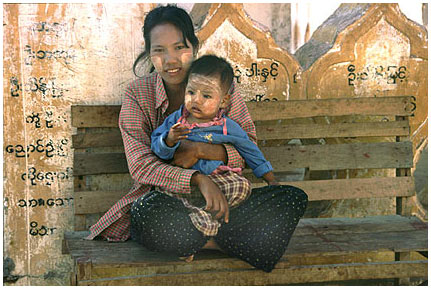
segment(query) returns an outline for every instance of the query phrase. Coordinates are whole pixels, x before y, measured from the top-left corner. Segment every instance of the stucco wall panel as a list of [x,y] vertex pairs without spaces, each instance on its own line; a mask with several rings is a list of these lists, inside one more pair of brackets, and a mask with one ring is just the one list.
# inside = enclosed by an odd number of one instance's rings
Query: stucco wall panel
[[5,231],[4,253],[16,264],[12,274],[18,277],[14,285],[67,285],[71,266],[70,257],[61,253],[61,242],[64,231],[73,230],[73,184],[70,106],[75,103],[111,103],[120,104],[125,86],[133,79],[132,67],[133,61],[142,48],[142,36],[143,14],[151,9],[152,4],[4,4],[4,124],[4,162]]
[[226,58],[230,61],[234,69],[236,81],[245,99],[257,101],[269,101],[293,99],[297,99],[301,97],[299,93],[301,85],[299,65],[289,52],[278,47],[267,29],[248,17],[240,4],[212,4],[209,8],[203,26],[198,32],[198,36],[202,44],[199,54],[213,53]]
[[[411,136],[414,152],[427,137],[423,129],[426,125],[427,119],[427,45],[426,31],[419,25],[406,18],[401,12],[397,4],[375,4],[368,6],[360,6],[360,17],[344,29],[335,33],[336,37],[332,48],[314,62],[303,74],[306,83],[304,92],[307,98],[369,97],[380,97],[402,95],[412,95],[417,108],[410,120]],[[389,213],[395,213],[394,200],[376,199],[371,207],[367,200],[360,200],[338,201],[326,212],[326,216],[339,215],[344,215],[349,207],[356,208],[350,213],[360,215],[366,212],[371,213],[376,210]],[[337,177],[358,177],[378,174],[373,170],[355,170],[357,171],[338,172]],[[361,139],[334,139],[327,142],[357,142]],[[321,33],[315,37],[329,37],[326,41],[331,42],[333,35]],[[345,118],[330,118],[329,122],[343,122]],[[331,28],[331,23],[325,23],[319,30],[324,31],[326,25]],[[383,116],[373,118],[377,121],[383,121],[387,119]],[[395,141],[395,138],[382,138],[387,141]],[[358,117],[354,121],[360,121],[364,118]],[[342,4],[338,11],[345,9]],[[371,137],[366,141],[374,141]],[[379,172],[389,174],[394,172]]]
[[416,99],[416,110],[411,120],[412,141],[415,149],[424,141],[425,135],[422,131],[427,118],[427,62],[428,58],[427,51],[428,46],[426,32],[423,27],[408,19],[401,12],[397,4],[372,4],[364,15],[337,35],[334,46],[340,48],[330,50],[316,61],[306,72],[307,83],[305,94],[309,98],[342,97],[340,96],[365,97],[403,95],[413,95]]

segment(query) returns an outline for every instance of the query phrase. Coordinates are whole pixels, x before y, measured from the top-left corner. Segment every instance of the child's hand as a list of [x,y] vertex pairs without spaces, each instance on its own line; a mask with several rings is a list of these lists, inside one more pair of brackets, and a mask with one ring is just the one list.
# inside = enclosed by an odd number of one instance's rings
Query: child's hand
[[172,147],[179,141],[182,139],[186,139],[188,134],[190,133],[190,130],[180,123],[176,123],[171,127],[167,136],[165,139],[165,142],[167,146]]
[[266,181],[268,185],[280,185],[280,183],[276,180],[274,175],[272,171],[269,172],[263,175],[264,180]]

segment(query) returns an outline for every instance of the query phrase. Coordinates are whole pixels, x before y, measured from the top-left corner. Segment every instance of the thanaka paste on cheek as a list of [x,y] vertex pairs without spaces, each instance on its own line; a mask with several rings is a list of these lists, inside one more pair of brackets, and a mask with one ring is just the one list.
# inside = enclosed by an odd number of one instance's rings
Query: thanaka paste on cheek
[[191,104],[192,99],[191,95],[190,95],[186,92],[184,101],[186,108],[187,108],[189,104]]
[[183,67],[187,67],[188,68],[193,60],[193,53],[191,52],[184,52],[183,54],[182,52],[181,58],[181,62]]
[[151,59],[152,62],[156,71],[160,73],[161,71],[162,73],[163,68],[162,64],[162,60],[160,56],[152,56]]
[[210,99],[212,100],[208,100],[203,103],[201,110],[210,114],[210,113],[215,117],[218,111],[220,102],[216,100]]
[[[194,91],[193,97],[186,92],[185,101],[186,107],[196,119],[204,122],[212,120],[218,113],[222,95],[221,94],[220,84],[218,79],[213,77],[204,76],[196,74],[192,74],[189,79],[189,83],[187,87],[187,91],[189,87]],[[195,114],[191,109],[196,104],[201,111],[199,114]],[[206,92],[210,92],[212,98],[207,99],[202,96]]]

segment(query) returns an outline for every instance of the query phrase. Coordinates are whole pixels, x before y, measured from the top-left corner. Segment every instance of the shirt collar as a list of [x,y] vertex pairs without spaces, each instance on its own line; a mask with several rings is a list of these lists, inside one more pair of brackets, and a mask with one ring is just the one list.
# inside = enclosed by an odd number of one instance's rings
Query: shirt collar
[[[168,100],[162,77],[156,72],[155,71],[156,75],[156,109],[160,108],[164,102],[168,101]],[[168,108],[166,107],[162,108],[165,110]]]
[[225,133],[226,127],[226,121],[224,117],[224,109],[219,109],[219,110],[216,116],[211,121],[204,123],[197,123],[191,124],[187,121],[187,117],[191,114],[190,113],[183,104],[182,106],[181,104],[180,110],[182,113],[181,117],[179,118],[177,122],[179,122],[183,124],[187,128],[192,129],[196,127],[208,127],[212,126],[223,125],[224,126],[223,130]]

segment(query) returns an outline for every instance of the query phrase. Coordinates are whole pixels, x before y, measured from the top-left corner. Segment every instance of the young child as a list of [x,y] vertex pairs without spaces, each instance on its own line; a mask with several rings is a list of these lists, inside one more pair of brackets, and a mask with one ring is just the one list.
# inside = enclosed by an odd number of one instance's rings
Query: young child
[[[206,55],[194,61],[189,71],[188,81],[185,94],[185,104],[166,118],[163,124],[152,132],[151,147],[154,153],[162,159],[167,160],[172,159],[183,138],[191,141],[212,143],[216,144],[229,143],[234,146],[257,177],[262,177],[270,185],[279,185],[274,177],[272,165],[265,158],[257,146],[249,138],[244,130],[235,122],[224,115],[224,109],[228,107],[230,97],[228,93],[233,81],[233,69],[227,61],[214,55]],[[227,199],[229,207],[234,207],[247,198],[251,192],[250,182],[244,177],[240,175],[241,169],[227,167],[222,161],[206,160],[201,159],[191,168],[198,170],[202,173],[211,176],[219,175],[233,179],[242,185],[236,189],[226,192],[221,188]],[[191,204],[182,197],[178,196],[192,212],[190,216],[194,225],[207,236],[216,236],[220,222],[212,219],[209,213]],[[215,181],[217,185],[221,184]]]

